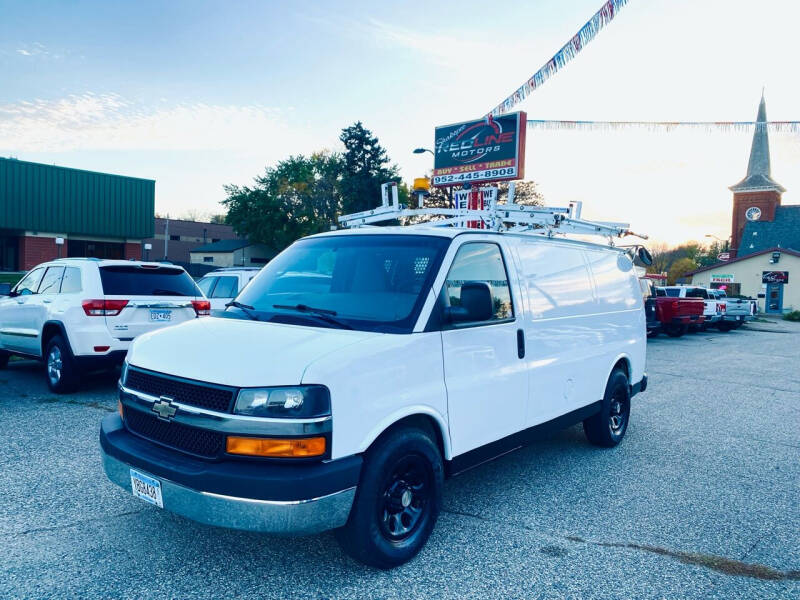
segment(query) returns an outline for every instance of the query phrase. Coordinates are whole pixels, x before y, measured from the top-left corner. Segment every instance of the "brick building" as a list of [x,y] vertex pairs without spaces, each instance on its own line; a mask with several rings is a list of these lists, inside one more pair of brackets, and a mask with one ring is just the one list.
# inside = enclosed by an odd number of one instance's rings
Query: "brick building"
[[230,225],[156,217],[153,236],[143,241],[152,244],[150,259],[155,260],[167,260],[174,263],[183,264],[190,264],[190,252],[197,247],[226,240],[240,240]]
[[94,172],[4,158],[0,158],[0,271],[27,270],[39,263],[61,256],[80,256],[121,259],[140,258],[142,253],[142,241],[155,233],[153,224],[155,181]]

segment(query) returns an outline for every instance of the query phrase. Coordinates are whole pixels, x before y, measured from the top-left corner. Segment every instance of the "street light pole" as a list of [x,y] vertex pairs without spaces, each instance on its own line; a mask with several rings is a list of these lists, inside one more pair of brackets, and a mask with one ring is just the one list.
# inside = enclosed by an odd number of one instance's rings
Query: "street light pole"
[[[419,147],[411,151],[415,154],[422,154],[426,152],[430,153],[435,159],[435,154],[433,150],[427,148]],[[448,202],[450,208],[453,208],[453,195],[452,186],[449,186],[446,188],[447,192]]]

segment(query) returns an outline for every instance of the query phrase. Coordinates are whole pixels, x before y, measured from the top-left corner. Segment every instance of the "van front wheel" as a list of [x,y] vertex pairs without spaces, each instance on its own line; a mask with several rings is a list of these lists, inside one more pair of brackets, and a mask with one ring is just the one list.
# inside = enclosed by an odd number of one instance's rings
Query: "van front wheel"
[[630,415],[630,392],[629,381],[624,371],[618,369],[613,371],[608,381],[600,412],[583,421],[583,425],[586,436],[592,444],[604,447],[614,447],[621,441],[626,432]]
[[414,557],[426,543],[440,512],[442,500],[443,472],[442,458],[436,444],[426,432],[416,428],[399,429],[381,439],[367,452],[358,489],[348,521],[344,527],[336,531],[336,537],[343,549],[351,556],[362,563],[382,569],[389,569],[402,564]]

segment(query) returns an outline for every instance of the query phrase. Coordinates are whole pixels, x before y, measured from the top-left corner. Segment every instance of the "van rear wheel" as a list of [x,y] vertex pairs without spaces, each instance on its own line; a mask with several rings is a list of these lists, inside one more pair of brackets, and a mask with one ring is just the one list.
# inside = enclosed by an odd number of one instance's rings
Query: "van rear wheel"
[[630,416],[630,389],[628,377],[623,370],[615,369],[609,379],[600,411],[582,422],[586,436],[591,443],[603,447],[614,447],[622,440],[627,430]]
[[337,540],[348,555],[362,563],[382,569],[389,569],[401,565],[415,556],[426,543],[438,517],[442,504],[443,464],[439,449],[428,433],[416,428],[404,428],[391,433],[379,441],[367,452],[357,493],[346,525],[336,531]]

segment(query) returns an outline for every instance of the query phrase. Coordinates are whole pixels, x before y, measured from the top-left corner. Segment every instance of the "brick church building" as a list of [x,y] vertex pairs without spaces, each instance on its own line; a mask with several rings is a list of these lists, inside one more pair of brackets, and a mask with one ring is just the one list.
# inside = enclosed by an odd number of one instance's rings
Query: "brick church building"
[[753,137],[746,176],[738,183],[729,188],[733,193],[730,259],[692,273],[692,283],[717,287],[725,286],[731,295],[742,295],[758,298],[761,311],[769,313],[780,313],[800,309],[800,205],[782,205],[781,198],[786,189],[772,178],[765,100],[762,96],[758,110],[756,127]]

